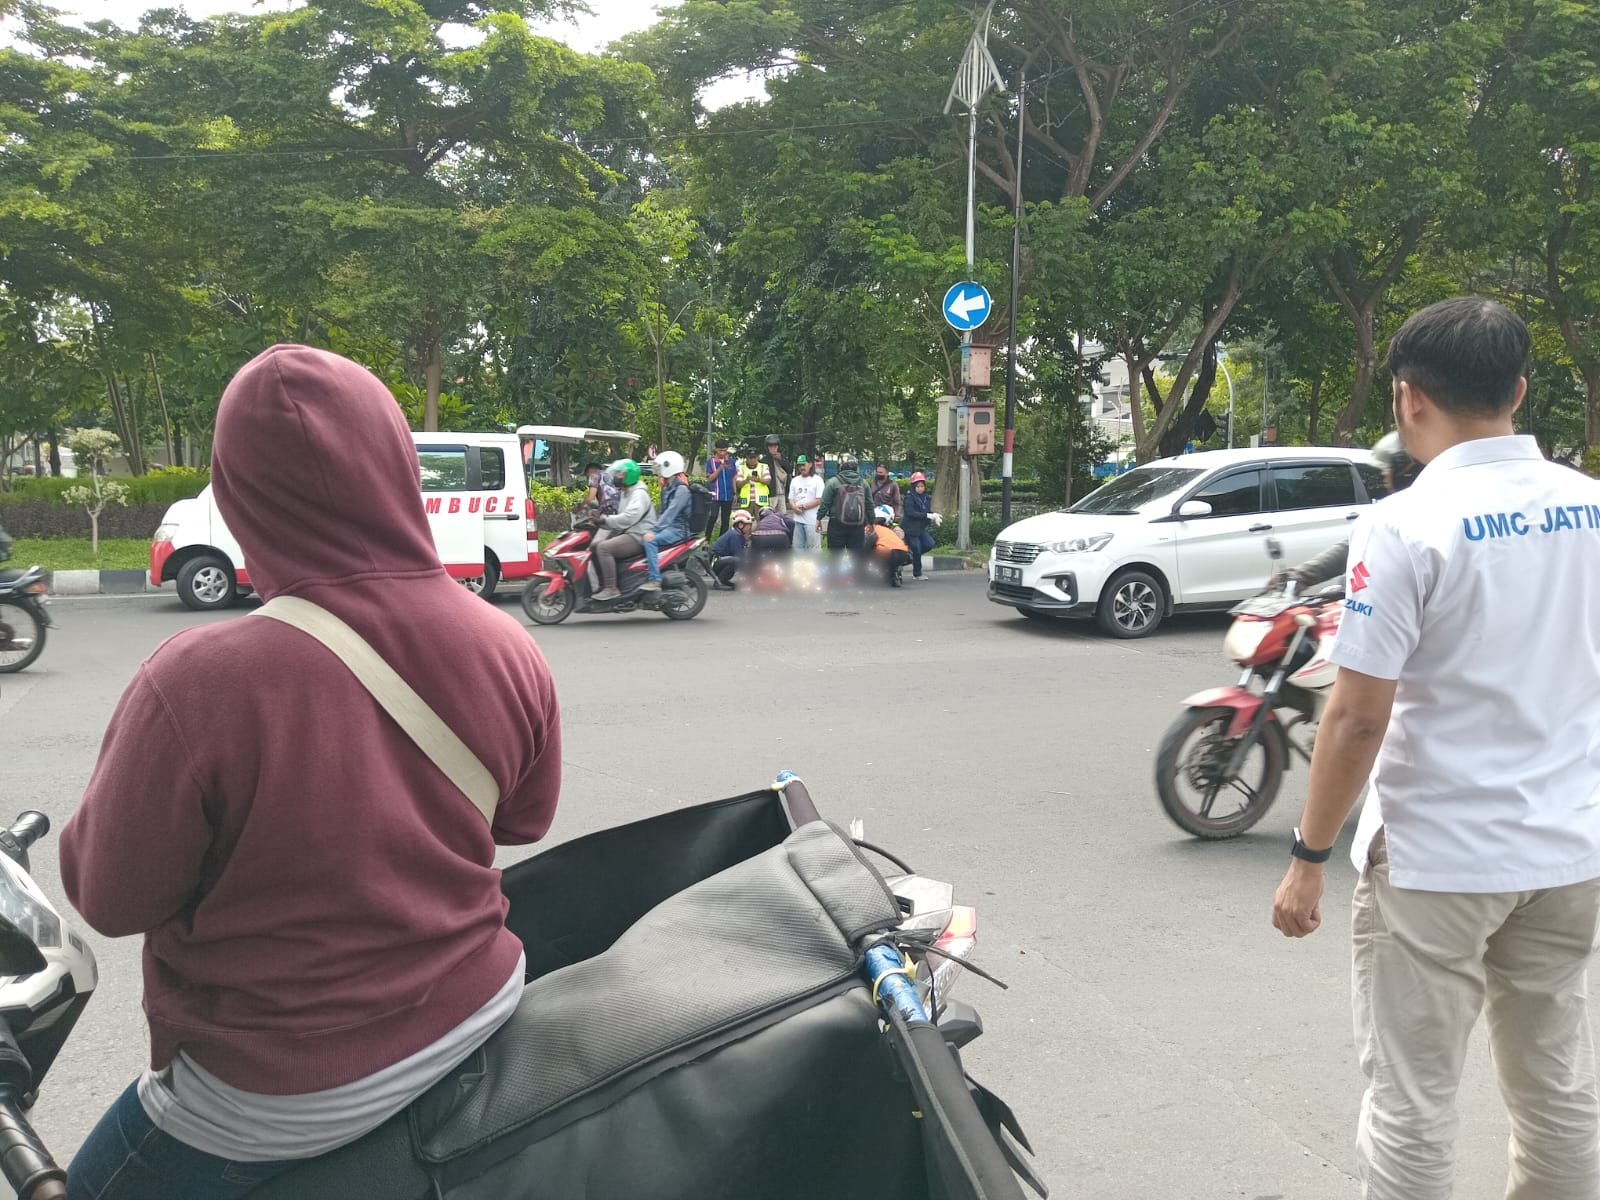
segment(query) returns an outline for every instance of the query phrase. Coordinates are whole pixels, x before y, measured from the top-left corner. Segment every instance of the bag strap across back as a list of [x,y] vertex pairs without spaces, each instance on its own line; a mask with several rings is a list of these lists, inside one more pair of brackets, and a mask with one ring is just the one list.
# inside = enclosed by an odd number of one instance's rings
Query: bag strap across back
[[468,798],[492,826],[501,790],[487,767],[402,677],[347,623],[319,605],[299,597],[279,596],[262,605],[255,615],[272,618],[310,635],[337,656],[380,705],[432,762]]

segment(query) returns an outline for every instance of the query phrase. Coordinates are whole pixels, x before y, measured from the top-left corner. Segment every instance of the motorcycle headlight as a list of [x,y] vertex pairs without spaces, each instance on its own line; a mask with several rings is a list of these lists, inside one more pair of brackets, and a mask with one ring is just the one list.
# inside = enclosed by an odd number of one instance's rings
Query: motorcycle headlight
[[23,870],[8,857],[0,854],[0,913],[41,948],[61,947],[63,934],[61,920],[36,888]]
[[1112,533],[1102,533],[1083,537],[1079,537],[1048,543],[1043,546],[1044,551],[1054,553],[1078,553],[1093,552],[1103,549],[1112,539]]
[[1236,620],[1225,635],[1224,654],[1242,665],[1254,661],[1263,642],[1272,629],[1274,623],[1264,620]]

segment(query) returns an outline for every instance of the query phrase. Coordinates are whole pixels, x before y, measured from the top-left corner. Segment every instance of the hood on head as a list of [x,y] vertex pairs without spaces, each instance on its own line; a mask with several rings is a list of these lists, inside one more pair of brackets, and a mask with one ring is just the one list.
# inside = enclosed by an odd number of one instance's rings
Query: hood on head
[[400,408],[386,387],[367,370],[342,356],[300,345],[286,344],[268,348],[244,366],[226,388],[219,407],[213,450],[212,485],[218,508],[242,550],[255,588],[266,598],[314,583],[343,581],[351,577],[442,570],[421,499],[419,459]]

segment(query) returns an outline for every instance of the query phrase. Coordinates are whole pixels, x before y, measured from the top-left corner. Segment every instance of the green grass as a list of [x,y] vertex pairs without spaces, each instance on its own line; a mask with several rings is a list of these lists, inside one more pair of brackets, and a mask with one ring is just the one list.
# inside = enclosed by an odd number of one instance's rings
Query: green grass
[[20,538],[15,541],[12,560],[5,565],[9,568],[26,568],[37,563],[48,570],[101,569],[126,569],[148,567],[150,540],[146,538],[101,538],[98,558],[92,553],[90,538]]

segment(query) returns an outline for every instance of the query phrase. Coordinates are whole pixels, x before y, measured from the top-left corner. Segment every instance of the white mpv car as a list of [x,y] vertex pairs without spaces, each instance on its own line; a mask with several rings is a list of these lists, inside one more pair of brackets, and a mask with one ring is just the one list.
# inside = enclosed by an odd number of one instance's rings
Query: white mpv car
[[989,598],[1033,618],[1094,616],[1105,631],[1119,638],[1138,638],[1153,632],[1169,612],[1224,609],[1261,590],[1272,569],[1265,541],[1274,537],[1282,544],[1285,566],[1307,560],[1345,538],[1364,506],[1383,495],[1383,477],[1365,450],[1307,447],[1209,451],[1158,460],[1112,479],[1067,510],[1033,516],[1007,527],[995,544],[989,564]]

